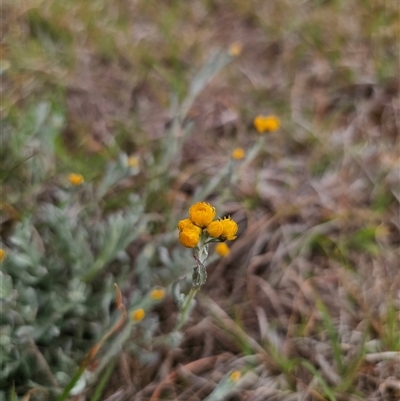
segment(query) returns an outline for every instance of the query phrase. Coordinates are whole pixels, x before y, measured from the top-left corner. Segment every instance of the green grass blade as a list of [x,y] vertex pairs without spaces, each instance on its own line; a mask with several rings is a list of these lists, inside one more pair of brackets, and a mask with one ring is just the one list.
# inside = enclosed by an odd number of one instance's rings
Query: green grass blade
[[316,377],[318,381],[321,385],[325,393],[326,397],[331,401],[337,401],[335,396],[323,378],[313,365],[309,362],[305,360],[303,362],[302,360],[302,365],[307,369]]
[[113,361],[113,362],[109,364],[107,368],[96,387],[94,393],[91,398],[90,401],[98,401],[100,398],[105,387],[108,382],[113,371],[115,366],[115,361]]
[[338,367],[339,372],[342,376],[344,370],[342,358],[342,353],[341,349],[339,336],[335,328],[331,317],[325,305],[322,300],[317,298],[316,301],[316,305],[319,312],[321,313],[324,325],[328,333],[329,338],[332,346],[334,357]]

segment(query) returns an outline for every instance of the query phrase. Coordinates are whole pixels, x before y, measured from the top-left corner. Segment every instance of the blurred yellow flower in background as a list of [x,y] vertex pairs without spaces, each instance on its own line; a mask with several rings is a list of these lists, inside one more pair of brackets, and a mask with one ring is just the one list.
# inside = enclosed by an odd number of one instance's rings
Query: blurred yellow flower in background
[[241,148],[237,148],[233,150],[232,155],[233,159],[238,160],[243,159],[245,155],[245,151]]
[[218,254],[223,257],[228,256],[230,252],[230,250],[229,246],[225,243],[220,243],[216,245],[215,250],[217,253]]
[[276,116],[272,115],[266,116],[259,115],[255,117],[254,122],[254,126],[258,133],[270,132],[274,132],[278,129],[280,125],[280,121]]
[[141,309],[137,309],[133,311],[132,311],[131,315],[131,319],[134,321],[138,322],[142,320],[145,316],[145,312],[144,309],[140,308]]
[[84,177],[80,174],[72,173],[68,175],[68,181],[69,181],[71,185],[75,186],[79,186],[80,185],[84,182]]
[[0,264],[4,259],[5,255],[5,251],[4,250],[0,248]]
[[139,158],[135,156],[130,156],[127,161],[128,166],[132,168],[136,168],[139,167]]
[[233,42],[229,47],[228,52],[230,56],[235,57],[241,54],[243,47],[241,43],[239,42]]
[[229,377],[231,381],[236,382],[240,379],[241,375],[241,372],[239,371],[233,371],[230,375]]
[[162,288],[156,288],[151,291],[150,296],[152,300],[160,300],[164,298],[165,294],[165,290]]

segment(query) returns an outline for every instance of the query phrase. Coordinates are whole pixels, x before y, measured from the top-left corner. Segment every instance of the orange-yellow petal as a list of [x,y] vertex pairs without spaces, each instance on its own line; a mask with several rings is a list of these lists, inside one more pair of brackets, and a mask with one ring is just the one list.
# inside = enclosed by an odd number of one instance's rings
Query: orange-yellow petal
[[223,231],[223,226],[221,222],[222,221],[216,220],[214,221],[213,221],[208,225],[206,229],[209,235],[214,238],[219,238]]
[[198,230],[194,229],[185,229],[180,232],[179,236],[179,240],[182,245],[188,248],[194,248],[198,243],[200,239],[200,234]]
[[[179,221],[178,226],[179,231],[181,231],[185,229],[193,229],[195,228],[199,229],[199,227],[195,226],[190,219],[187,218]],[[201,232],[201,229],[200,230]]]
[[208,203],[204,202],[198,202],[189,208],[189,216],[192,223],[202,228],[206,227],[212,222],[214,218],[216,213],[215,208]]
[[223,227],[223,230],[221,234],[221,238],[225,240],[233,240],[237,238],[236,234],[238,230],[238,226],[236,222],[229,217],[222,220],[221,219],[221,223]]

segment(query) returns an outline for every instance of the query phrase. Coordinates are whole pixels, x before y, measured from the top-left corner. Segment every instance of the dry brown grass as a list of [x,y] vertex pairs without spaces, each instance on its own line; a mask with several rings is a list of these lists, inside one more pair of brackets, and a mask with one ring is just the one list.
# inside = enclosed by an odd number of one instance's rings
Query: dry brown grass
[[[162,136],[171,117],[168,113],[168,94],[172,87],[181,96],[188,78],[214,46],[225,47],[237,40],[243,44],[243,53],[201,95],[188,115],[195,124],[195,133],[186,144],[182,156],[184,166],[166,197],[179,209],[205,181],[216,174],[229,157],[233,141],[246,149],[256,136],[251,127],[252,118],[259,113],[271,112],[281,117],[282,129],[269,137],[268,147],[249,165],[243,165],[224,211],[240,223],[239,237],[231,246],[231,255],[210,266],[208,282],[198,296],[198,304],[184,332],[184,340],[179,347],[155,346],[146,351],[155,353],[154,360],[142,361],[123,351],[101,399],[105,401],[204,400],[229,370],[247,370],[229,401],[300,400],[400,400],[400,299],[399,248],[400,156],[399,152],[400,110],[398,72],[394,68],[398,42],[394,33],[398,10],[392,2],[291,2],[196,1],[189,2],[113,2],[104,5],[96,26],[76,33],[73,23],[90,17],[90,3],[74,4],[79,10],[56,18],[75,40],[73,68],[54,62],[51,69],[39,61],[21,75],[6,78],[3,84],[14,88],[11,102],[24,102],[22,91],[34,76],[28,95],[35,96],[54,81],[61,81],[65,91],[68,123],[63,136],[71,153],[83,145],[87,153],[105,152],[117,130],[125,131],[122,147],[128,151],[144,152]],[[162,322],[158,334],[167,334],[176,320],[176,307],[169,297],[155,311]],[[15,16],[20,30],[13,33],[16,41],[24,37],[28,20],[26,10]],[[153,238],[145,237],[130,249],[133,261],[142,245]],[[48,6],[38,8],[44,19],[53,14]],[[119,19],[125,24],[122,33],[117,30]],[[80,394],[73,401],[90,399]],[[209,199],[218,199],[217,190]],[[140,347],[140,335],[135,339]]]

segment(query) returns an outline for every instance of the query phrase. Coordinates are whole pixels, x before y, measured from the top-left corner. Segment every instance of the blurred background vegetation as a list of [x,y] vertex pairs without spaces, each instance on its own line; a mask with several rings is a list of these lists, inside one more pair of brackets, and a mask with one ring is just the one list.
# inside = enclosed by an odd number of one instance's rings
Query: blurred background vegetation
[[[1,15],[1,179],[0,230],[1,257],[0,400],[235,400],[400,400],[400,342],[399,205],[400,197],[399,6],[396,0],[245,1],[197,0],[190,1],[92,0],[3,0]],[[220,217],[230,215],[239,223],[239,236],[223,258],[211,249],[207,284],[201,289],[189,323],[176,332],[177,309],[172,296],[172,282],[190,275],[193,262],[190,251],[179,244],[176,224],[195,200],[213,202]],[[252,123],[258,114],[279,116],[280,130],[260,137]],[[123,328],[117,326],[122,314],[115,306],[115,283],[119,286],[128,316]],[[86,366],[81,364],[87,352],[104,338],[104,344]],[[232,151],[240,146],[247,155],[243,160],[232,160]],[[70,173],[82,175],[83,182],[71,181]],[[163,289],[162,296],[155,297],[153,289]],[[143,308],[144,316],[133,313]]]

